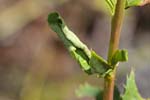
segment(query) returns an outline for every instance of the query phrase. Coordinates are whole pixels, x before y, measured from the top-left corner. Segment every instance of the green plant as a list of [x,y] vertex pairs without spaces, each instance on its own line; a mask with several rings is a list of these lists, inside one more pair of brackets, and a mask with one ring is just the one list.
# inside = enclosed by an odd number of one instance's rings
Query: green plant
[[144,5],[143,0],[106,0],[106,2],[110,10],[112,17],[111,34],[107,61],[100,56],[95,52],[93,50],[89,50],[87,46],[83,43],[80,40],[73,32],[69,30],[64,21],[58,13],[56,12],[49,14],[48,19],[49,24],[53,31],[55,31],[62,41],[70,53],[73,58],[80,64],[82,70],[88,74],[91,75],[91,74],[95,74],[104,79],[104,90],[97,88],[91,86],[87,84],[84,85],[86,86],[81,86],[76,92],[78,96],[82,97],[83,96],[93,96],[98,100],[146,100],[142,98],[138,92],[135,82],[134,76],[134,72],[132,71],[130,75],[127,79],[127,82],[125,87],[125,91],[123,95],[120,94],[116,86],[115,85],[115,78],[117,66],[119,65],[119,62],[123,62],[128,60],[128,54],[126,50],[122,50],[118,49],[119,42],[120,36],[120,31],[121,31],[124,14],[125,9],[126,9],[133,6],[137,6]]

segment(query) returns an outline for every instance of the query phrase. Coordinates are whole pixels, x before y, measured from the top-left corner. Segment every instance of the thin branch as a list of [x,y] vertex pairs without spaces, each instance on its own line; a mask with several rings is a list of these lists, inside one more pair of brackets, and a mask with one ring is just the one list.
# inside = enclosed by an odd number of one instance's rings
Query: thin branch
[[[125,2],[125,0],[117,0],[117,2],[114,17],[113,15],[112,21],[111,34],[109,47],[108,56],[108,61],[110,64],[111,60],[111,59],[113,55],[118,48],[120,38],[120,34],[122,26],[124,14]],[[115,67],[113,74],[112,72],[111,76],[107,76],[105,77],[104,86],[105,84],[104,89],[103,100],[113,100],[114,89],[114,85],[116,70],[116,69]]]

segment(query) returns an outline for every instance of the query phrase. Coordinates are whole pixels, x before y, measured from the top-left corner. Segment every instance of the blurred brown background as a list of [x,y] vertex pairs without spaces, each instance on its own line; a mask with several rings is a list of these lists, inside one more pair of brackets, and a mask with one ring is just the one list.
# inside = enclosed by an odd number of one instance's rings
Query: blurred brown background
[[[0,100],[81,100],[75,96],[75,89],[77,89],[80,84],[84,84],[86,82],[96,86],[103,86],[103,80],[98,79],[94,76],[89,76],[82,72],[79,67],[77,63],[71,58],[61,42],[56,35],[49,27],[47,21],[47,16],[50,12],[57,11],[63,16],[66,22],[70,29],[78,35],[84,43],[88,44],[88,47],[93,49],[105,58],[107,57],[107,49],[109,40],[110,26],[110,17],[105,2],[101,0],[95,0],[91,1],[85,0],[0,0]],[[150,5],[142,7],[135,7],[126,11],[125,19],[121,36],[120,48],[125,48],[129,50],[129,61],[120,65],[118,70],[117,79],[117,84],[119,87],[120,91],[123,91],[123,85],[125,81],[126,75],[131,70],[129,69],[134,68],[136,72],[136,78],[137,84],[139,88],[140,93],[145,97],[150,97],[150,38]],[[86,100],[93,99],[91,98],[81,98]]]

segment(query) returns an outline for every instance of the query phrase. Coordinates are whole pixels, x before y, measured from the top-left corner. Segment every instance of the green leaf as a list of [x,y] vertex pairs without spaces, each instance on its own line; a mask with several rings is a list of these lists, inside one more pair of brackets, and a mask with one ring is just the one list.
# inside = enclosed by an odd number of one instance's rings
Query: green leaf
[[119,62],[124,62],[128,60],[128,52],[125,50],[117,50],[113,56],[111,61],[111,65],[114,66]]
[[144,0],[126,0],[126,3],[125,8],[128,8],[133,6],[137,6],[141,5]]
[[123,96],[122,95],[122,100],[146,100],[142,98],[138,91],[138,89],[136,85],[135,79],[135,75],[133,71],[132,70],[130,74],[128,78],[127,76],[127,80],[125,88],[125,92]]
[[116,7],[117,0],[105,0],[109,9],[109,10],[112,16],[113,14],[114,16],[115,11],[115,7]]
[[61,18],[57,12],[56,12],[49,14],[48,18],[48,22],[53,31],[57,33],[57,34],[60,38],[64,44],[65,46],[73,57],[78,61],[82,69],[89,74],[91,74],[91,72],[92,74],[91,69],[88,63],[91,56],[91,52],[90,51],[85,44],[80,41],[80,40],[73,32],[69,30],[62,18]]
[[106,60],[96,54],[94,51],[91,51],[91,58],[89,63],[90,65],[93,69],[93,71],[103,77],[104,77],[106,73],[110,70],[110,65],[108,65],[107,61],[104,61]]
[[76,90],[76,94],[79,98],[88,97],[94,97],[95,98],[99,95],[101,95],[102,98],[102,94],[100,93],[102,93],[102,89],[98,88],[99,87],[92,86],[87,83],[83,84],[85,85],[80,85],[78,89]]

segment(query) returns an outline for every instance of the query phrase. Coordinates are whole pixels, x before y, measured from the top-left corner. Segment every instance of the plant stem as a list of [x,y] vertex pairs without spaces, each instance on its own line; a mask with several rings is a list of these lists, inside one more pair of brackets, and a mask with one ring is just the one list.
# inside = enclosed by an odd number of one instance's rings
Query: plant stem
[[[125,0],[117,0],[117,2],[114,16],[112,17],[111,34],[109,47],[108,56],[108,63],[112,64],[111,63],[111,59],[116,50],[118,49],[120,37],[120,34],[122,26],[124,14],[125,2]],[[115,67],[115,68],[112,74],[108,76],[105,77],[104,84],[104,89],[103,100],[113,100],[114,89],[115,79],[116,72],[116,68],[115,66],[112,67]]]

